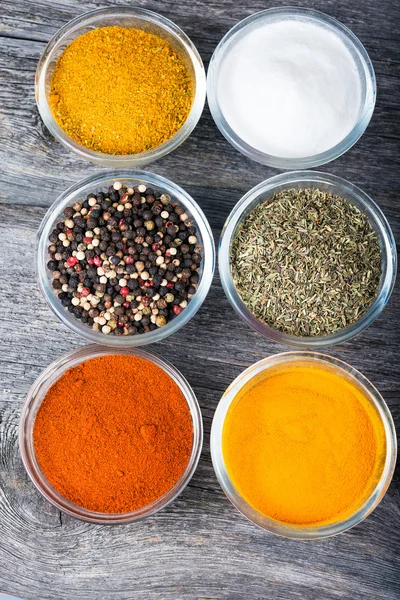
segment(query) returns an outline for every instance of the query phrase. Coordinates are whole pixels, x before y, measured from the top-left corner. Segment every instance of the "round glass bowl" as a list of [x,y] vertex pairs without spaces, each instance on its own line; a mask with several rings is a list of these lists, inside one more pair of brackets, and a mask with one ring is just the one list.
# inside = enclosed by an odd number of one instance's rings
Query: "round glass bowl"
[[[204,107],[206,91],[206,77],[201,57],[192,42],[178,26],[163,16],[145,9],[137,8],[118,7],[95,10],[84,14],[70,21],[57,32],[46,46],[40,58],[36,71],[35,88],[37,106],[43,121],[53,136],[67,148],[82,158],[101,165],[117,168],[130,167],[139,167],[161,158],[175,149],[191,134],[201,116]],[[97,28],[116,25],[121,27],[141,29],[159,36],[167,42],[182,58],[193,80],[195,89],[192,108],[183,126],[168,140],[159,146],[141,153],[128,155],[111,155],[91,150],[76,142],[61,129],[53,116],[49,103],[49,97],[52,78],[58,58],[71,42],[84,33]]]
[[[300,539],[315,539],[327,537],[341,533],[358,524],[372,512],[383,498],[390,484],[396,463],[397,449],[396,433],[390,412],[385,402],[377,390],[361,373],[340,360],[321,354],[309,352],[288,352],[271,356],[256,363],[247,369],[237,377],[224,393],[217,407],[212,424],[210,445],[213,466],[221,487],[228,498],[237,509],[252,522],[270,532],[284,537]],[[375,488],[365,502],[349,518],[329,524],[318,526],[303,526],[287,524],[267,517],[251,506],[238,492],[233,485],[226,469],[222,449],[222,439],[224,423],[228,411],[235,398],[244,386],[251,386],[252,380],[267,370],[273,370],[282,365],[287,366],[300,363],[323,367],[345,379],[357,387],[368,399],[379,415],[384,428],[386,441],[386,453],[381,476]]]
[[[222,286],[229,301],[240,316],[256,331],[279,343],[294,347],[315,349],[347,341],[365,329],[379,316],[389,299],[395,283],[397,264],[396,247],[392,231],[382,211],[368,195],[355,185],[339,177],[315,171],[296,171],[278,175],[261,183],[249,191],[235,206],[226,221],[220,237],[218,263]],[[360,209],[368,218],[372,227],[378,236],[382,256],[381,265],[382,273],[376,298],[367,311],[353,324],[329,335],[311,337],[301,337],[281,332],[265,324],[251,313],[242,301],[234,286],[230,263],[231,247],[237,229],[249,213],[259,204],[281,190],[292,188],[316,188],[343,198]]]
[[[75,184],[65,191],[53,204],[45,215],[38,232],[37,259],[37,279],[41,290],[49,306],[62,322],[73,331],[90,341],[116,347],[125,347],[138,346],[159,341],[174,333],[186,324],[196,313],[207,296],[213,277],[215,261],[215,251],[212,233],[208,222],[203,212],[190,195],[174,183],[158,175],[142,171],[121,171],[108,172],[90,177]],[[63,210],[77,201],[83,201],[89,193],[96,193],[107,190],[115,181],[119,181],[127,187],[133,187],[142,184],[168,194],[184,207],[186,212],[196,225],[198,242],[203,248],[203,256],[199,271],[200,278],[196,293],[182,312],[164,326],[144,334],[119,336],[107,335],[93,329],[82,322],[64,308],[53,289],[51,274],[47,267],[47,263],[49,259],[48,248],[50,243],[48,239],[51,232],[63,214]]]
[[[207,77],[207,97],[211,113],[217,126],[226,139],[238,150],[249,158],[262,164],[281,169],[306,169],[327,163],[339,157],[353,146],[365,131],[373,114],[376,96],[376,84],[374,70],[370,59],[365,49],[359,40],[350,30],[335,19],[317,11],[304,8],[284,7],[267,9],[256,13],[239,22],[223,37],[214,52],[209,65]],[[238,41],[255,28],[268,23],[277,22],[288,19],[309,22],[324,28],[336,34],[344,43],[355,61],[361,84],[361,97],[358,118],[353,128],[344,139],[328,150],[313,156],[297,158],[289,158],[269,155],[253,147],[243,140],[229,125],[223,113],[218,94],[218,83],[220,70],[226,56]]]
[[[44,497],[60,510],[77,518],[97,524],[122,524],[140,520],[153,514],[165,507],[179,495],[190,481],[196,469],[201,453],[203,438],[203,428],[201,412],[195,394],[185,379],[175,367],[157,355],[140,349],[118,350],[92,345],[88,345],[74,350],[50,364],[40,375],[31,387],[22,410],[19,427],[19,444],[22,460],[29,476],[34,484]],[[101,513],[95,512],[76,505],[65,498],[49,483],[42,472],[36,459],[33,438],[33,432],[36,415],[42,402],[51,386],[69,369],[92,358],[113,354],[120,354],[137,356],[153,363],[165,371],[178,386],[185,397],[191,414],[193,426],[193,443],[191,455],[185,471],[180,478],[168,492],[152,503],[135,511],[121,514]]]

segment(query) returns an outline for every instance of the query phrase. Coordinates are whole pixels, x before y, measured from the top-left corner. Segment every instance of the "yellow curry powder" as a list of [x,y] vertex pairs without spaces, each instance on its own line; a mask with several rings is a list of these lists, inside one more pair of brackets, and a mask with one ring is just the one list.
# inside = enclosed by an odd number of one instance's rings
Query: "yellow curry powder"
[[223,454],[226,467],[233,484],[245,500],[264,515],[287,524],[306,525],[328,524],[344,518],[353,513],[371,493],[382,473],[386,447],[384,427],[376,410],[359,388],[333,372],[317,367],[304,365],[281,368],[259,379],[232,402],[227,414],[223,431]]
[[58,59],[51,83],[50,104],[54,117],[59,125],[72,139],[90,149],[109,154],[124,154],[138,153],[154,148],[171,138],[181,127],[187,118],[192,106],[194,92],[192,78],[182,59],[166,41],[155,35],[138,29],[111,26],[92,30],[75,39],[64,51]]

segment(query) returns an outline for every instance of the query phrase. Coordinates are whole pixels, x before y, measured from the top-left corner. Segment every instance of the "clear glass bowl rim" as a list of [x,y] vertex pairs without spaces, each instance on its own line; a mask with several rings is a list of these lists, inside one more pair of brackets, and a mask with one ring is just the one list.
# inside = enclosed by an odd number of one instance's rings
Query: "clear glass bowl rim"
[[[109,346],[122,348],[139,346],[157,342],[176,332],[182,327],[196,314],[206,297],[212,282],[215,264],[215,250],[213,236],[208,221],[200,207],[184,189],[166,178],[147,171],[129,169],[102,172],[93,175],[74,184],[61,194],[49,208],[42,221],[37,234],[36,265],[36,275],[39,287],[48,305],[56,315],[68,328],[89,341]],[[182,312],[163,327],[151,332],[130,336],[122,336],[118,337],[97,332],[81,322],[65,309],[54,293],[47,275],[47,255],[48,235],[65,207],[73,203],[85,193],[92,191],[100,191],[101,187],[117,180],[121,181],[132,180],[160,188],[172,196],[191,213],[202,239],[203,251],[203,258],[201,276],[196,293]]]
[[[115,168],[122,167],[140,167],[159,159],[177,148],[192,133],[200,118],[204,107],[206,95],[206,76],[201,57],[191,40],[175,23],[160,14],[143,8],[117,7],[109,7],[90,11],[76,17],[60,28],[49,41],[42,53],[37,66],[35,81],[35,94],[37,106],[42,119],[48,130],[60,143],[83,159],[102,165]],[[66,36],[89,25],[94,25],[105,17],[113,17],[117,20],[129,16],[134,17],[155,25],[168,32],[181,47],[192,63],[194,72],[196,89],[191,110],[185,122],[175,135],[158,147],[137,154],[123,155],[113,155],[95,151],[85,147],[75,141],[63,131],[53,116],[47,100],[45,83],[48,68],[54,54],[62,44]]]
[[[212,462],[218,480],[223,491],[232,504],[248,519],[255,524],[270,532],[283,537],[302,540],[309,540],[325,538],[344,532],[361,522],[375,509],[384,496],[391,482],[396,463],[397,453],[397,442],[396,433],[392,417],[389,409],[379,392],[364,375],[340,359],[314,352],[292,351],[273,355],[256,362],[245,370],[232,382],[224,393],[215,411],[211,429],[210,446]],[[310,361],[331,366],[343,371],[360,386],[377,410],[384,426],[386,437],[386,458],[381,477],[375,489],[361,507],[352,515],[346,519],[331,524],[310,527],[290,525],[268,518],[248,504],[233,486],[225,467],[222,450],[222,434],[224,422],[228,409],[241,388],[254,377],[263,371],[281,364],[297,363],[300,361]]]
[[[376,81],[374,69],[368,54],[361,42],[350,29],[334,18],[319,11],[307,8],[286,6],[266,9],[252,14],[239,22],[227,32],[215,49],[209,64],[207,75],[207,98],[211,114],[218,128],[222,134],[233,147],[249,158],[259,163],[280,169],[305,169],[322,165],[334,160],[349,150],[359,139],[365,131],[372,117],[374,110],[376,98]],[[284,17],[307,17],[315,22],[319,22],[337,31],[346,38],[363,67],[366,87],[364,103],[360,110],[359,117],[353,128],[344,139],[328,150],[313,156],[297,158],[289,158],[270,155],[259,150],[246,143],[230,126],[223,115],[218,98],[217,85],[218,73],[225,49],[239,32],[251,24],[267,17],[273,18],[280,15]]]
[[[218,258],[219,272],[223,289],[232,306],[245,322],[257,332],[281,344],[301,348],[319,348],[344,342],[357,335],[369,326],[379,315],[387,304],[395,284],[397,265],[397,254],[395,241],[389,223],[379,207],[362,189],[348,181],[337,176],[317,171],[294,171],[280,174],[266,180],[254,187],[241,198],[232,210],[225,223],[220,236]],[[247,208],[258,195],[262,194],[264,199],[274,194],[281,186],[288,187],[301,183],[301,187],[326,184],[336,186],[339,197],[342,191],[349,196],[357,199],[366,211],[371,224],[376,227],[379,231],[384,243],[381,249],[383,255],[386,259],[386,271],[382,275],[380,292],[366,313],[357,321],[351,325],[337,332],[325,336],[305,337],[296,336],[281,332],[268,326],[252,314],[244,304],[236,290],[232,278],[230,264],[230,248],[235,230]]]
[[[124,524],[140,520],[150,516],[162,509],[175,500],[188,484],[192,477],[197,467],[201,453],[203,441],[203,425],[201,411],[195,395],[191,387],[181,373],[169,362],[155,353],[139,349],[114,349],[97,345],[88,345],[73,350],[52,362],[39,376],[29,390],[22,410],[19,425],[19,447],[23,463],[30,478],[41,494],[52,504],[62,511],[76,518],[89,522],[99,524]],[[36,414],[48,390],[65,371],[78,364],[95,357],[111,355],[120,354],[137,356],[155,364],[164,370],[176,383],[184,395],[188,404],[192,418],[193,426],[193,445],[190,459],[184,472],[180,478],[168,492],[152,503],[135,511],[121,514],[103,513],[95,512],[76,505],[65,498],[54,489],[42,473],[35,456],[32,433]]]

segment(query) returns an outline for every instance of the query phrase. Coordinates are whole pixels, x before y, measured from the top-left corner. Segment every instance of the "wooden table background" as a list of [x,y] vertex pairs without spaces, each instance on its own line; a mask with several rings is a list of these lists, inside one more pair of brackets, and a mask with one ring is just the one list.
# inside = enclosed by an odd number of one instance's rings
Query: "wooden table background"
[[[28,387],[52,360],[84,342],[58,322],[40,295],[35,279],[34,252],[36,230],[48,206],[68,185],[100,169],[76,158],[54,140],[41,123],[34,101],[34,72],[43,47],[58,28],[77,15],[94,8],[125,3],[111,0],[0,0],[0,200],[1,204],[0,301],[0,591],[31,600],[94,600],[217,599],[330,600],[398,600],[400,596],[400,471],[396,472],[389,491],[379,507],[366,521],[343,535],[323,541],[302,542],[280,539],[253,526],[230,505],[216,482],[210,458],[209,435],[212,416],[222,392],[243,369],[263,357],[286,349],[253,333],[232,311],[216,275],[210,294],[197,316],[180,332],[151,348],[169,359],[183,372],[196,392],[204,415],[205,443],[198,470],[182,495],[170,507],[144,522],[123,526],[92,526],[64,515],[44,500],[27,477],[19,456],[17,436],[19,415]],[[290,5],[304,5],[327,12],[352,29],[368,50],[377,74],[378,98],[373,120],[361,140],[345,155],[322,169],[355,182],[375,199],[386,214],[396,237],[400,238],[399,157],[400,4],[398,0],[290,1]],[[182,185],[200,203],[211,223],[216,239],[231,208],[248,189],[277,172],[247,160],[232,148],[217,131],[207,107],[195,131],[178,150],[148,168]],[[382,392],[400,428],[399,369],[400,337],[398,331],[400,299],[398,287],[382,315],[369,329],[354,340],[329,351],[362,371]],[[183,28],[198,47],[206,66],[219,39],[239,20],[262,8],[287,4],[287,0],[268,3],[261,0],[149,1],[134,3],[162,13]]]

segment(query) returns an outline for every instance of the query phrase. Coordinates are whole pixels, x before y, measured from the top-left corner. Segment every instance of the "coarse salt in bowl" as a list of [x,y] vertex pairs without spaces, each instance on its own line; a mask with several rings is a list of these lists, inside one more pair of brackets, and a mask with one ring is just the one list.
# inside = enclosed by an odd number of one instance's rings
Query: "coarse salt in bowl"
[[[202,60],[195,46],[182,30],[170,20],[154,12],[142,8],[110,7],[87,12],[73,19],[56,32],[43,51],[37,67],[35,83],[35,92],[38,109],[44,123],[50,132],[60,143],[83,159],[112,168],[141,167],[162,157],[174,150],[187,139],[197,124],[203,111],[206,93],[206,78]],[[181,56],[192,78],[194,89],[193,103],[187,119],[176,133],[168,140],[158,146],[137,154],[122,155],[102,153],[88,148],[73,140],[58,124],[52,113],[49,101],[51,82],[58,58],[70,43],[83,34],[95,28],[115,26],[140,29],[157,35],[168,42],[171,47]]]
[[[188,193],[176,184],[161,176],[148,172],[136,170],[120,170],[94,175],[73,185],[58,197],[45,215],[38,232],[38,240],[36,256],[37,280],[44,297],[51,309],[66,326],[89,341],[105,345],[123,348],[143,345],[159,341],[178,331],[196,314],[206,297],[212,282],[215,263],[215,250],[213,236],[208,222],[202,210]],[[116,336],[93,330],[90,326],[82,322],[62,306],[61,302],[53,290],[51,274],[47,266],[49,259],[48,247],[50,234],[63,215],[64,209],[78,201],[84,201],[89,193],[105,192],[117,180],[127,187],[134,187],[142,184],[168,194],[183,207],[188,215],[194,222],[198,242],[203,248],[202,260],[198,271],[200,277],[196,292],[184,310],[164,326],[144,334]]]
[[[317,11],[301,8],[286,7],[268,9],[254,14],[235,25],[219,43],[211,59],[207,76],[207,95],[211,113],[217,126],[228,141],[243,154],[259,163],[282,169],[302,169],[317,166],[334,160],[354,145],[364,132],[372,116],[375,104],[376,86],[374,70],[366,50],[356,36],[346,27],[334,19]],[[311,131],[314,137],[305,143]],[[264,52],[269,61],[261,60]]]

